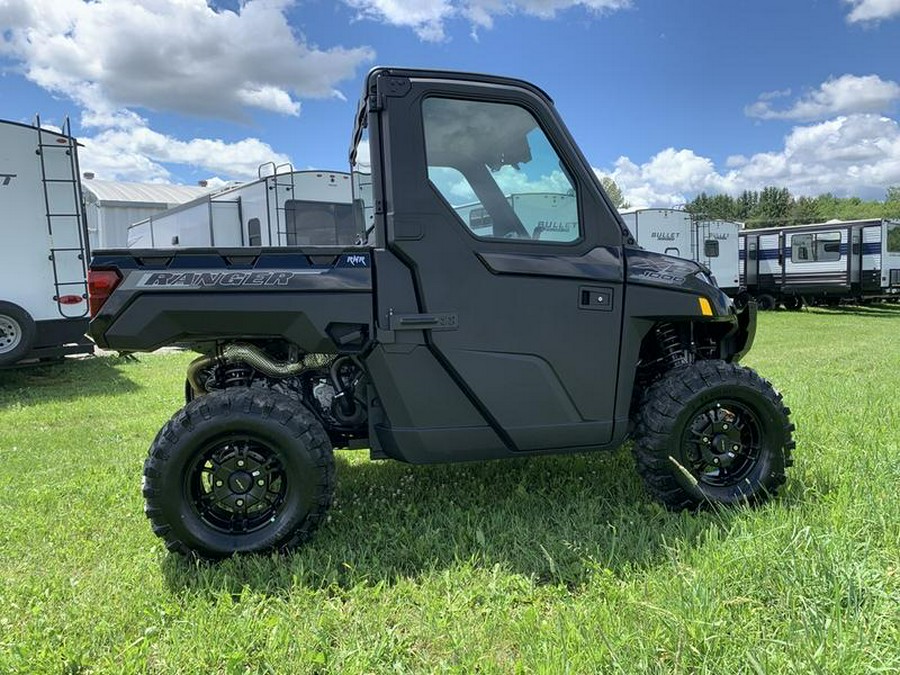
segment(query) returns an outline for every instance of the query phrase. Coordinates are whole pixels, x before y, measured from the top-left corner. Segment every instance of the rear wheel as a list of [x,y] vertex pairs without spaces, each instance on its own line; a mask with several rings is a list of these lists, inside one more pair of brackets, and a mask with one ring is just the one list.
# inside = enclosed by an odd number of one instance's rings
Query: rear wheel
[[144,470],[145,511],[156,533],[172,551],[217,559],[234,553],[265,552],[290,549],[308,540],[323,518],[331,502],[334,488],[334,465],[332,447],[319,421],[297,402],[274,392],[242,389],[216,392],[196,398],[176,414],[161,430],[152,444]]
[[31,350],[35,336],[35,323],[31,316],[22,308],[10,302],[0,301],[0,365],[9,365],[17,362],[26,356]]
[[777,308],[777,302],[774,296],[767,294],[762,294],[757,297],[757,302],[758,308],[762,311],[769,311],[773,310]]
[[789,410],[783,403],[781,395],[765,380],[748,368],[721,361],[700,361],[691,366],[673,371],[649,389],[639,414],[634,441],[634,451],[638,469],[652,495],[671,509],[691,508],[704,504],[760,503],[775,495],[785,480],[785,470],[791,463],[793,425],[789,420]]
[[792,311],[798,311],[802,309],[805,305],[804,301],[802,297],[794,295],[795,296],[787,296],[784,298],[783,303],[786,309]]

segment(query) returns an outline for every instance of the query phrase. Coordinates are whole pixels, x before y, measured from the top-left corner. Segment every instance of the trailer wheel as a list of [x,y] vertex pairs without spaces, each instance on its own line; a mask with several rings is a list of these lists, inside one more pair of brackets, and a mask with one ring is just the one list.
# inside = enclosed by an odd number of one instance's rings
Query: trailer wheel
[[757,302],[758,308],[762,311],[769,311],[773,310],[777,308],[777,302],[774,296],[767,294],[762,294],[757,297]]
[[670,509],[678,510],[712,504],[760,503],[775,495],[785,480],[785,469],[791,465],[792,433],[795,427],[789,420],[790,410],[783,404],[782,397],[770,384],[751,369],[722,361],[700,361],[691,366],[673,371],[650,387],[639,415],[633,448],[638,470],[651,494]]
[[35,337],[36,329],[34,321],[28,312],[16,304],[0,300],[0,365],[9,365],[15,363],[23,358],[31,351]]
[[804,300],[801,296],[795,295],[787,296],[783,299],[783,303],[785,308],[790,311],[797,311],[801,310],[805,305]]
[[205,394],[185,406],[158,432],[144,466],[145,510],[155,534],[164,540],[168,549],[181,554],[217,559],[236,553],[260,553],[293,548],[308,540],[322,521],[330,505],[334,489],[334,463],[332,445],[318,420],[296,401],[271,391],[236,389]]

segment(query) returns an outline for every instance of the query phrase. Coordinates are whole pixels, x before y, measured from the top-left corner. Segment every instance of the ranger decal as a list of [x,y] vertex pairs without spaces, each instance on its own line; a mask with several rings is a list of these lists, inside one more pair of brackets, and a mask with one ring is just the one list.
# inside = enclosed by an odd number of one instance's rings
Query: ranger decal
[[291,271],[267,271],[260,271],[192,272],[188,271],[146,273],[135,286],[144,288],[153,287],[201,288],[206,287],[262,287],[287,286],[297,272]]

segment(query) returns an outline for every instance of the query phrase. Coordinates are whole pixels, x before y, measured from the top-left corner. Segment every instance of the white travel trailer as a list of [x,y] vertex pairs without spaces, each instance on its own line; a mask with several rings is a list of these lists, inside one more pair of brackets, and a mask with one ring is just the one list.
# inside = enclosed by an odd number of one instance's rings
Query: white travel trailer
[[84,336],[87,326],[88,306],[86,282],[87,235],[83,216],[76,141],[71,135],[68,119],[60,131],[42,128],[38,118],[34,125],[0,120],[0,229],[3,235],[3,245],[0,249],[0,367],[26,360],[58,357],[66,354],[92,351],[92,344]]
[[295,171],[288,165],[277,167],[271,163],[260,167],[260,178],[252,182],[229,186],[133,224],[128,230],[128,247],[135,248],[225,247],[262,246],[341,245],[354,244],[361,233],[354,212],[350,175],[346,173],[318,171]]
[[835,303],[845,299],[860,300],[875,298],[900,298],[900,221],[876,220],[830,221],[826,223],[746,230],[741,233],[741,277],[749,292],[756,297],[761,308],[772,309],[782,304],[789,309],[800,309],[805,303],[818,302]]
[[[546,241],[572,241],[572,232],[577,232],[578,227],[577,204],[575,197],[571,195],[555,193],[530,193],[526,194],[511,194],[507,198],[514,211],[531,238]],[[493,224],[487,210],[478,202],[454,207],[473,233],[482,236],[491,236]]]
[[619,213],[641,247],[651,251],[688,259],[701,263],[711,270],[721,288],[727,293],[736,293],[740,287],[739,268],[739,240],[740,224],[735,222],[694,218],[690,213],[679,209],[649,208],[623,211]]

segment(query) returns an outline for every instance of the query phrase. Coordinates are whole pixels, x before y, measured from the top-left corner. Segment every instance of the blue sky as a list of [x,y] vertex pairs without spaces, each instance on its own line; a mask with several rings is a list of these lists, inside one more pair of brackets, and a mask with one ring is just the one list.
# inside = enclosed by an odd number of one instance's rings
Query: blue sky
[[107,179],[188,182],[204,178],[247,179],[262,160],[291,161],[295,166],[344,170],[355,102],[364,73],[375,64],[437,67],[498,73],[532,80],[550,93],[594,168],[615,178],[635,205],[676,205],[701,191],[734,193],[774,183],[808,195],[827,191],[881,199],[887,186],[900,182],[900,0],[245,0],[146,0],[137,3],[124,0],[0,0],[0,118],[29,121],[36,112],[54,123],[69,113],[76,135],[85,142],[81,167]]

